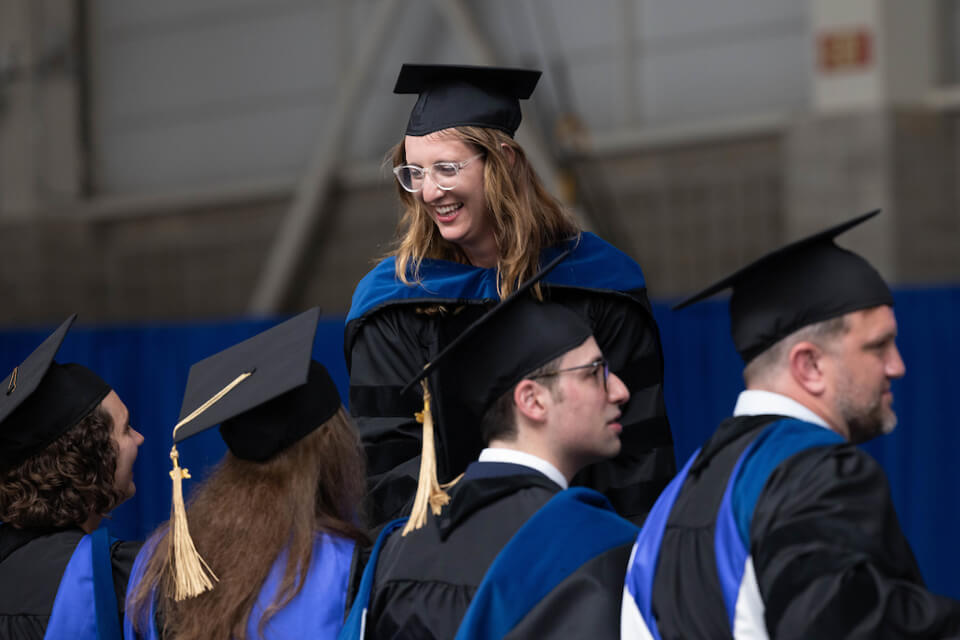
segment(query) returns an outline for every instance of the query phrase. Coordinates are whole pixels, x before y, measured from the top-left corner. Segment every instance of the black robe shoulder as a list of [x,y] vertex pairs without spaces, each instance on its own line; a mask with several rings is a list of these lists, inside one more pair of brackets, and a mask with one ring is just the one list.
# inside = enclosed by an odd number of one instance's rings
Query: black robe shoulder
[[[0,525],[0,640],[26,640],[43,638],[64,571],[84,533],[79,528],[44,532],[19,530],[7,525]],[[137,542],[115,541],[111,546],[111,558],[114,585],[119,615],[122,620],[124,597],[132,565],[142,543]]]
[[[558,486],[541,475],[510,464],[479,463],[471,466],[453,493],[451,503],[437,518],[431,515],[425,527],[404,537],[395,532],[387,540],[377,563],[367,622],[367,638],[450,638],[465,633],[471,638],[571,638],[614,639],[619,637],[619,615],[622,587],[636,528],[608,511],[589,513],[573,535],[559,536],[566,541],[552,547],[554,520],[547,530],[537,526],[535,536],[527,538],[508,558],[498,557],[530,519],[550,511],[542,507],[557,496]],[[610,541],[598,545],[597,552],[585,552],[586,561],[571,567],[571,557],[578,553],[569,543],[581,545],[594,533],[601,538],[616,530]],[[471,612],[472,622],[463,621],[482,583],[499,594],[481,599],[481,609]],[[576,506],[554,500],[552,514],[565,523]],[[511,587],[521,599],[534,598],[515,609],[504,605]],[[554,583],[544,567],[565,565],[562,579]],[[496,559],[500,569],[494,579],[486,575]],[[537,550],[527,567],[529,543]],[[529,596],[542,586],[542,594]],[[604,520],[604,513],[615,521]]]
[[[725,491],[730,491],[739,539],[744,538],[756,581],[745,573],[735,602],[740,623],[761,619],[769,637],[790,639],[817,638],[944,638],[960,636],[960,602],[928,592],[895,512],[885,474],[877,462],[866,452],[834,435],[829,443],[823,442],[823,428],[794,420],[820,441],[818,445],[792,450],[774,435],[761,442],[758,435],[783,416],[756,416],[727,419],[716,431],[695,460],[670,511],[656,565],[652,596],[653,612],[662,639],[731,638],[731,622],[721,586],[720,565],[729,572],[732,556],[716,556],[718,512]],[[736,477],[732,474],[742,454],[744,460]],[[761,443],[753,452],[744,453],[753,442]]]
[[424,527],[404,537],[398,531],[387,539],[377,565],[367,621],[367,637],[382,640],[394,638],[453,638],[487,570],[497,555],[524,523],[561,488],[538,473],[522,472],[518,475],[492,478],[464,479],[451,490],[451,502],[437,518],[431,512]]

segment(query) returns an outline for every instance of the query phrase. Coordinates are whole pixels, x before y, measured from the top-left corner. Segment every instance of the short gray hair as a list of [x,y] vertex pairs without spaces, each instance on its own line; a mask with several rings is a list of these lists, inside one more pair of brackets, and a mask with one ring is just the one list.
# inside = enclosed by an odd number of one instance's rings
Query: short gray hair
[[743,371],[744,382],[749,386],[753,382],[764,379],[780,369],[785,363],[785,356],[794,345],[800,342],[809,341],[822,347],[827,343],[847,332],[849,328],[845,314],[803,327],[786,336],[758,355],[746,365]]

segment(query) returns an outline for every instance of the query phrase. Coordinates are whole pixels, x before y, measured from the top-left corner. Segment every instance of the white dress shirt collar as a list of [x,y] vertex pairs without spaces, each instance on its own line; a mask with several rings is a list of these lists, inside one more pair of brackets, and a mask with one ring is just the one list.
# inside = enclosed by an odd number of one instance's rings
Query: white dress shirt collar
[[551,463],[535,455],[511,449],[499,448],[484,448],[478,459],[481,462],[495,462],[515,464],[531,468],[541,473],[564,489],[568,488],[568,482],[562,473]]
[[761,390],[744,390],[739,396],[732,415],[736,416],[767,415],[781,415],[794,418],[830,429],[829,425],[818,415],[802,404],[786,396],[773,392]]

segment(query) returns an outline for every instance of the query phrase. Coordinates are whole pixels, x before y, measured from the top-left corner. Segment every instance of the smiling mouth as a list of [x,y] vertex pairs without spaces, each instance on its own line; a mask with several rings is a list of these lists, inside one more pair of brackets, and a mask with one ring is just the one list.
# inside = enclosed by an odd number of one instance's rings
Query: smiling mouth
[[454,204],[439,206],[434,209],[438,220],[442,222],[447,222],[453,219],[458,211],[463,207],[463,203],[456,203]]

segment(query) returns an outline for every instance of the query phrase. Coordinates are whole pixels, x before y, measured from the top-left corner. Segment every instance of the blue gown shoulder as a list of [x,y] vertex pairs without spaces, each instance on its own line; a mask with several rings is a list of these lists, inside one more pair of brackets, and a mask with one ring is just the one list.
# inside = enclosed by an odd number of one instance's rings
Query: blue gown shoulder
[[[383,260],[361,280],[355,290],[347,323],[391,303],[402,303],[452,301],[490,301],[498,299],[496,287],[496,269],[479,267],[442,260],[429,259],[422,262],[420,270],[420,281],[407,285],[400,281],[395,275],[395,258],[391,256]],[[632,258],[592,233],[584,232],[578,237],[543,250],[540,263],[545,264],[570,245],[575,245],[572,254],[544,278],[550,286],[579,288],[602,291],[628,292],[644,288],[645,281],[641,268]]]

